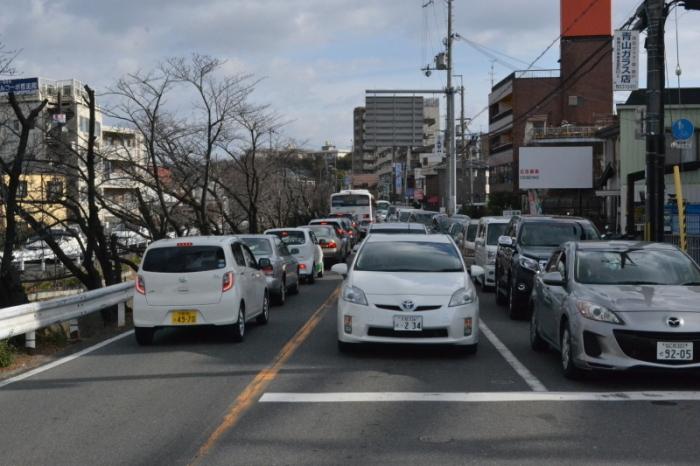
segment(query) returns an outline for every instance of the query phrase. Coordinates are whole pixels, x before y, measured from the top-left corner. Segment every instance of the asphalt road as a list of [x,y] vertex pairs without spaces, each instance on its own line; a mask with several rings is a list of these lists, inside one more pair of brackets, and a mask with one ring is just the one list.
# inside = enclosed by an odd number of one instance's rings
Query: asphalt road
[[[700,379],[694,375],[607,375],[572,383],[560,376],[557,355],[531,352],[527,342],[527,322],[510,322],[503,309],[495,306],[493,294],[481,294],[482,319],[501,343],[496,345],[482,334],[478,355],[467,356],[448,348],[370,346],[346,355],[336,351],[334,292],[340,281],[329,274],[314,285],[306,285],[282,307],[274,307],[269,326],[251,326],[243,344],[230,344],[214,330],[170,330],[157,335],[155,347],[139,348],[131,335],[52,369],[0,388],[0,464],[245,464],[583,464],[697,464],[696,436],[700,429],[700,403],[664,397],[655,400],[629,401],[622,395],[607,401],[589,400],[602,392],[695,391]],[[573,399],[554,401],[561,393]]]

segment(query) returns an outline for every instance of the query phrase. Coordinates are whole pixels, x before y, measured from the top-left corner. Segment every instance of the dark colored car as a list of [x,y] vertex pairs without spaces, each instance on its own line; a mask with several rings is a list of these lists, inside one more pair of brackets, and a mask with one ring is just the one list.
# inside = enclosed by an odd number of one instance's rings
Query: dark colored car
[[499,237],[495,268],[496,300],[498,304],[507,304],[509,315],[513,320],[529,316],[531,294],[535,274],[543,268],[554,251],[562,244],[569,241],[596,240],[600,238],[599,232],[591,221],[583,218],[567,216],[513,216],[510,221],[503,236]]

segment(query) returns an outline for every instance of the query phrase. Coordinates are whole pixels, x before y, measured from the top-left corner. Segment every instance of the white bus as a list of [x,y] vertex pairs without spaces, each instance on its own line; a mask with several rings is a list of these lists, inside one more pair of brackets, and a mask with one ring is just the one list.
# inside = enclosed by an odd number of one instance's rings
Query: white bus
[[351,214],[356,215],[358,221],[374,221],[374,202],[373,195],[367,190],[359,190],[344,190],[331,195],[331,215],[338,214]]

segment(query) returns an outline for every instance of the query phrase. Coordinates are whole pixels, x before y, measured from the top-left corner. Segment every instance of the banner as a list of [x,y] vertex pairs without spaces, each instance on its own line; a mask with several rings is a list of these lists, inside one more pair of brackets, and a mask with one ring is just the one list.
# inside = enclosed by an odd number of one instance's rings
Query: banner
[[621,30],[617,30],[614,34],[614,38],[613,91],[631,91],[639,89],[639,31]]
[[6,95],[12,92],[17,95],[24,95],[38,93],[39,87],[38,78],[26,78],[22,79],[0,80],[0,95]]

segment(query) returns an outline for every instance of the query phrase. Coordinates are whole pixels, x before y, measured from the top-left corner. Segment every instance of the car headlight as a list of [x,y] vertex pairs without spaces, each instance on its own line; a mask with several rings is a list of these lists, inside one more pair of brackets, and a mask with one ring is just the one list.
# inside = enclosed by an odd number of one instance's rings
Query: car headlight
[[341,296],[344,301],[350,302],[355,304],[367,306],[368,305],[366,297],[363,291],[356,287],[347,285],[343,287]]
[[473,288],[462,288],[454,292],[449,303],[449,307],[452,307],[464,305],[472,303],[475,299],[475,294]]
[[524,268],[533,272],[537,272],[540,270],[538,261],[528,257],[523,256],[519,256],[519,265],[523,268]]
[[622,320],[613,312],[602,306],[586,301],[576,301],[576,307],[579,313],[585,318],[597,321],[618,324],[623,324]]

